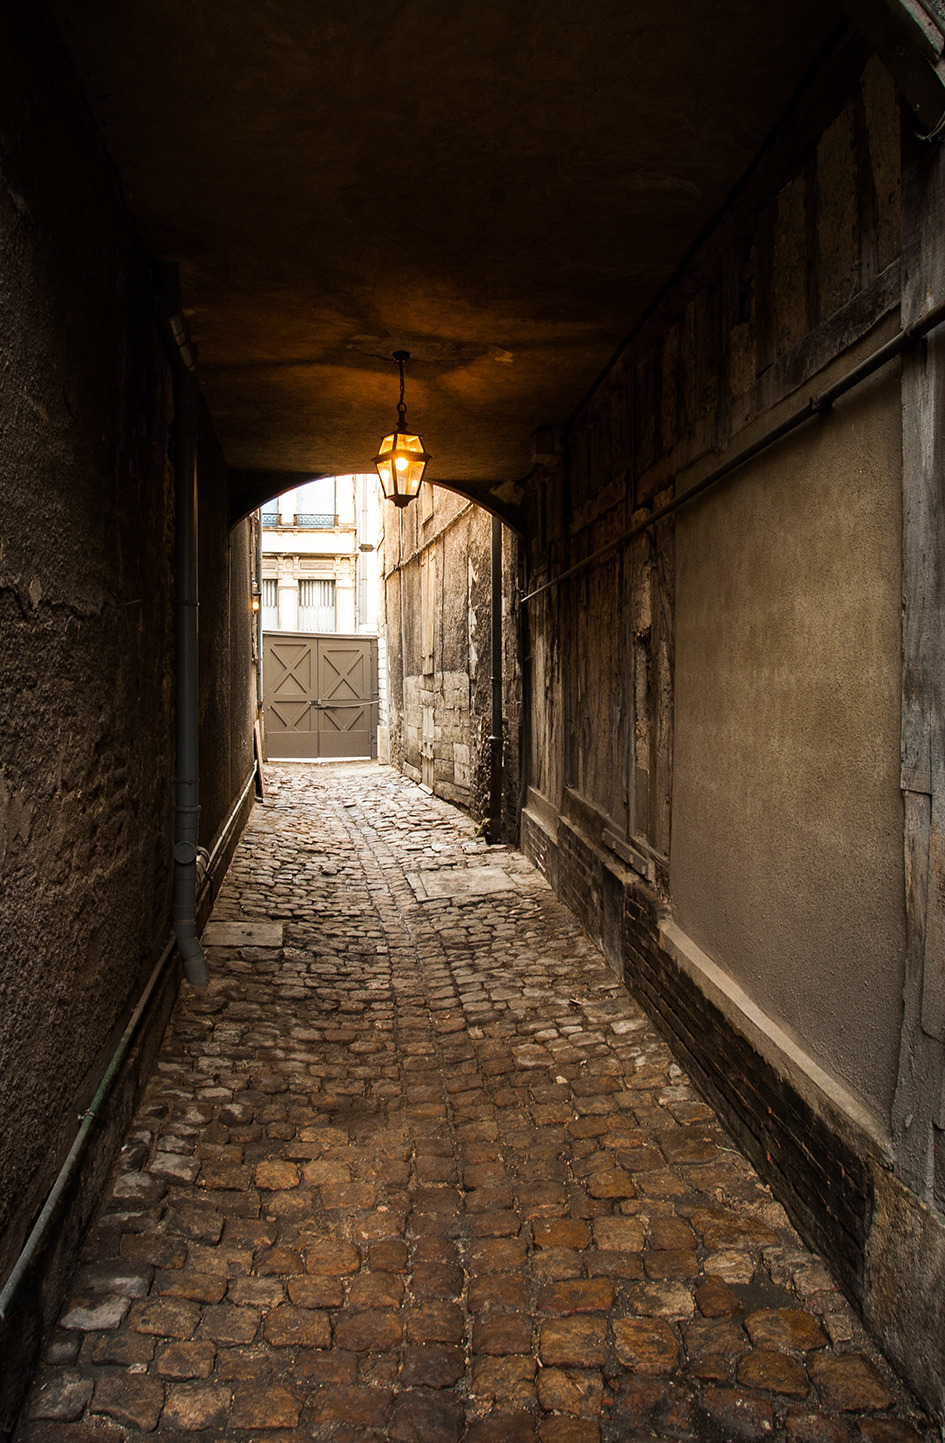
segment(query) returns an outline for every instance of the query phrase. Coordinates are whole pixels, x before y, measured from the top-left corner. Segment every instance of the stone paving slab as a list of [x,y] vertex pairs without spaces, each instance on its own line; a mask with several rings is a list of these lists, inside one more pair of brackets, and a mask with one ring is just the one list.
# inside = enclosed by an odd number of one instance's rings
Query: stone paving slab
[[281,948],[283,942],[284,924],[277,922],[245,922],[219,921],[211,919],[205,927],[201,937],[202,944],[206,947],[210,946],[239,948],[245,946]]
[[[386,767],[351,764],[273,767],[217,903],[212,926],[280,925],[281,946],[252,933],[239,944],[209,942],[211,987],[184,991],[23,1416],[18,1443],[111,1443],[142,1432],[210,1440],[418,1440],[422,1443],[595,1443],[774,1439],[776,1443],[929,1443],[940,1437],[867,1339],[857,1319],[638,1008],[541,877],[510,848],[485,848],[468,819]],[[407,874],[497,866],[515,880],[514,891],[417,900]]]
[[508,872],[499,867],[490,866],[443,868],[404,874],[417,900],[452,899],[467,896],[485,896],[493,893],[516,890],[516,883]]

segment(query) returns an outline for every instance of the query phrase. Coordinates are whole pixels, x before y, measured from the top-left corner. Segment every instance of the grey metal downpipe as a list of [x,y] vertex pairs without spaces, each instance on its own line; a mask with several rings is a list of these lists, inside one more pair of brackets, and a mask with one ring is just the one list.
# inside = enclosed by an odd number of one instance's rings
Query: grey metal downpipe
[[502,685],[503,681],[502,650],[502,521],[492,515],[491,574],[492,721],[490,743],[489,839],[492,844],[499,843],[502,833],[503,745],[503,731],[504,727]]
[[197,460],[199,413],[199,392],[195,372],[196,358],[179,304],[176,277],[168,266],[157,270],[163,293],[157,300],[164,341],[174,370],[175,421],[176,701],[175,731],[176,755],[173,926],[187,981],[205,987],[209,980],[208,964],[196,932],[196,913],[199,821],[198,704]]
[[[257,652],[256,663],[256,702],[257,718],[262,719],[264,704],[264,632],[263,599],[261,515],[257,513],[254,529],[254,559],[256,588],[258,593],[259,609],[256,615],[256,648]],[[262,763],[262,755],[258,760]]]
[[209,983],[208,963],[196,933],[196,906],[199,818],[198,711],[197,472],[198,409],[199,393],[195,376],[191,370],[181,370],[175,381],[176,420],[176,490],[175,513],[176,545],[176,809],[174,859],[173,925],[187,980],[198,987]]

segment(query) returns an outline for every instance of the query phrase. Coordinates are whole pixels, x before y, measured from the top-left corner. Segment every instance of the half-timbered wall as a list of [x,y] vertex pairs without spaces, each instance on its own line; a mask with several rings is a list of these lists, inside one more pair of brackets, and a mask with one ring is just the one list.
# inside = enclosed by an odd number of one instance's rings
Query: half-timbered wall
[[[935,162],[921,154],[884,67],[851,41],[814,78],[725,209],[570,424],[562,462],[535,472],[528,484],[528,665],[528,785],[523,842],[663,1027],[926,1398],[943,1405],[937,1349],[945,1321],[928,1279],[945,1277],[945,1232],[941,1225],[942,1027],[928,937],[939,938],[936,764],[936,626],[918,574],[938,597],[927,553],[939,556],[941,389],[934,400],[935,342],[895,362],[687,507],[608,549],[610,543],[758,439],[900,330],[941,295],[941,227],[917,219],[935,211]],[[902,589],[906,592],[907,712],[903,723]],[[899,776],[902,726],[907,766]]]

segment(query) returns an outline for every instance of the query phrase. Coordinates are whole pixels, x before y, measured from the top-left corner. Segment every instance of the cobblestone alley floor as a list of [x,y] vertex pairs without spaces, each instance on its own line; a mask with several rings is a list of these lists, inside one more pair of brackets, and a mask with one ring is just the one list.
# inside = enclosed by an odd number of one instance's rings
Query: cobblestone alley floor
[[139,1431],[274,1443],[296,1435],[307,1439],[583,1443],[599,1440],[794,1440],[798,1443],[901,1443],[938,1438],[865,1337],[850,1309],[573,918],[519,853],[481,844],[469,820],[386,767],[350,764],[273,766],[214,912],[210,990],[185,990],[23,1419],[20,1443],[105,1443]]

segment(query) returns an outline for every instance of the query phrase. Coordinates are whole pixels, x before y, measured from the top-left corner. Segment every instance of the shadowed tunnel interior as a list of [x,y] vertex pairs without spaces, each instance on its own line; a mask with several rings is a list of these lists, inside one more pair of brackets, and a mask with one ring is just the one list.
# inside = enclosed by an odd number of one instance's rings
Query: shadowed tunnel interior
[[[430,0],[42,0],[0,7],[0,1059],[0,1432],[12,1424],[176,1005],[230,986],[203,959],[199,937],[253,807],[265,748],[259,615],[298,625],[329,615],[362,632],[364,577],[381,576],[375,646],[386,697],[365,697],[364,751],[391,763],[379,793],[417,785],[520,847],[537,893],[566,907],[600,956],[599,993],[626,985],[806,1242],[818,1250],[860,1321],[931,1412],[945,1417],[945,1311],[945,706],[945,423],[945,10],[941,0],[744,0],[437,4]],[[270,524],[282,547],[263,547],[260,503],[367,470],[397,414],[397,352],[407,351],[406,418],[432,455],[427,484],[406,508],[387,507],[365,548],[339,494]],[[33,1419],[40,1443],[81,1417],[117,1419],[88,1369],[125,1367],[77,1324],[62,1345],[61,1415]],[[913,1424],[879,1403],[854,1425],[834,1392],[825,1431],[779,1402],[774,1442],[904,1443]],[[587,1437],[576,1393],[527,1405],[541,1443]],[[802,1380],[792,1362],[737,1364],[711,1382],[753,1394]],[[161,1191],[152,1220],[133,1197],[107,1247],[170,1225],[179,1198]],[[637,1153],[625,1195],[592,1199],[611,1212],[649,1196]],[[317,688],[294,711],[301,730],[325,700]]]
[[670,8],[643,0],[630,7],[599,0],[581,6],[429,3],[233,4],[225,12],[163,0],[132,10],[119,3],[72,4],[57,0],[53,8],[148,250],[180,264],[184,306],[199,353],[203,389],[229,465],[233,470],[339,474],[361,470],[396,412],[395,349],[410,350],[408,413],[434,455],[428,478],[462,485],[475,500],[495,491],[510,506],[531,466],[531,432],[565,422],[763,146],[806,72],[847,27],[841,10],[808,0],[762,9],[746,0]]

